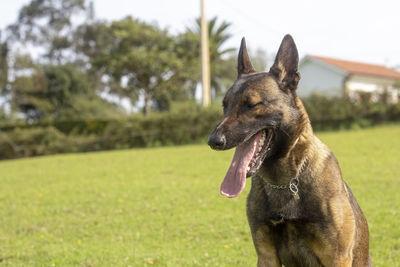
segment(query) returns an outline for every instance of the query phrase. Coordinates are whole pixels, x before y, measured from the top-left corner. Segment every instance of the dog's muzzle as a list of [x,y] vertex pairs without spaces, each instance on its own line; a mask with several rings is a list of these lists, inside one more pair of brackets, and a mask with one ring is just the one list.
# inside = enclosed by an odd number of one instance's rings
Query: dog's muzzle
[[211,148],[216,150],[220,150],[224,149],[224,148],[226,144],[226,137],[222,133],[214,132],[209,136],[208,140],[208,144]]

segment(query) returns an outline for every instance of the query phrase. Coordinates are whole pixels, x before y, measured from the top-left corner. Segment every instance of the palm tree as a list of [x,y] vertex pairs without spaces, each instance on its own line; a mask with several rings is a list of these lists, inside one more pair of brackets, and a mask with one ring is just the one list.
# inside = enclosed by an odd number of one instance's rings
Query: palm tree
[[[231,23],[224,21],[218,23],[217,17],[214,17],[208,21],[209,49],[210,56],[211,74],[211,86],[214,91],[214,96],[219,95],[226,86],[224,86],[224,80],[227,79],[231,81],[235,78],[236,73],[232,69],[232,64],[235,65],[235,60],[232,56],[232,52],[236,50],[233,48],[225,48],[224,45],[232,36],[229,30]],[[200,18],[197,18],[194,28],[187,28],[187,31],[197,36],[200,44],[200,34],[201,30],[200,25]]]

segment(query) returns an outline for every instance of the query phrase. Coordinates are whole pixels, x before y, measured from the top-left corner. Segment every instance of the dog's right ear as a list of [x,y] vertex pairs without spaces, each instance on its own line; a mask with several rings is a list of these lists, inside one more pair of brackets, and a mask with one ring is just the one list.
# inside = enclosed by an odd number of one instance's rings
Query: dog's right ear
[[285,90],[295,90],[300,79],[300,75],[298,72],[298,62],[299,60],[297,48],[292,37],[290,35],[286,35],[283,39],[277,54],[273,65],[270,70],[270,73],[277,78],[281,88]]
[[243,74],[247,74],[254,73],[256,72],[250,60],[247,50],[246,45],[245,38],[243,37],[241,41],[241,44],[238,56],[238,68],[237,66],[238,72],[238,78]]

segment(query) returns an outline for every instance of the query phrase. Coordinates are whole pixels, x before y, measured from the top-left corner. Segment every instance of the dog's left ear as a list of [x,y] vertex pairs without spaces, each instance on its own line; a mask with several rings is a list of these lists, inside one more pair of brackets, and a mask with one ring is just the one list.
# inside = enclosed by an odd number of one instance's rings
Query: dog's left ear
[[281,88],[285,90],[295,90],[300,79],[300,75],[298,72],[298,62],[299,60],[297,48],[292,37],[290,35],[286,35],[283,39],[277,54],[273,65],[270,70],[270,73],[275,76],[280,84]]
[[247,74],[254,73],[256,72],[250,60],[250,58],[247,51],[246,44],[244,36],[241,41],[241,45],[239,50],[238,59],[238,64],[237,68],[238,72],[238,77],[239,77],[243,74]]

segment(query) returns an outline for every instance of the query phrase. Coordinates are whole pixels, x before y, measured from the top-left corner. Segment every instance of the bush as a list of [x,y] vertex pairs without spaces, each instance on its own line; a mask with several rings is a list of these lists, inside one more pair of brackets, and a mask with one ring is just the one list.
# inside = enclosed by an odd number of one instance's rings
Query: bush
[[53,127],[34,127],[36,128],[24,129],[16,128],[11,131],[1,134],[0,145],[0,151],[1,149],[0,158],[2,159],[6,158],[25,157],[58,153],[68,152],[69,146],[66,145],[67,137],[63,134]]
[[156,113],[146,117],[139,115],[123,120],[90,120],[45,122],[34,124],[7,125],[0,128],[0,159],[23,157],[71,152],[80,152],[153,146],[196,143],[205,139],[222,116],[221,112],[214,109],[198,110],[191,109],[190,112],[178,111],[167,113]]
[[[200,110],[192,106],[178,109],[167,113],[154,113],[147,117],[136,115],[125,119],[113,120],[76,120],[48,122],[43,122],[35,124],[0,125],[0,159],[23,157],[71,152],[80,152],[166,145],[177,145],[204,142],[209,134],[222,117],[222,109],[218,106]],[[305,106],[309,114],[313,127],[316,131],[342,129],[354,129],[382,123],[400,120],[400,104],[394,105],[387,105],[375,103],[357,104],[345,99],[329,98],[318,96],[312,96],[303,100]]]
[[103,134],[104,144],[107,149],[131,147],[139,147],[161,145],[185,144],[198,142],[206,137],[211,131],[215,125],[221,118],[222,114],[218,111],[209,109],[205,110],[187,113],[183,112],[175,113],[176,112],[155,114],[148,117],[136,117],[129,120],[117,121],[113,121],[106,126]]
[[379,103],[354,103],[348,99],[338,98],[329,98],[317,95],[313,95],[302,100],[309,115],[313,128],[317,131],[326,130],[349,129],[360,127],[365,127],[382,123],[400,120],[400,103],[395,105],[390,105]]
[[7,159],[23,157],[27,157],[60,153],[84,152],[101,150],[105,149],[102,144],[102,138],[95,135],[66,135],[54,127],[49,126],[47,127],[16,128],[11,131],[6,132],[0,132],[0,159]]

